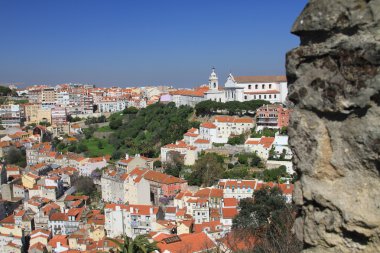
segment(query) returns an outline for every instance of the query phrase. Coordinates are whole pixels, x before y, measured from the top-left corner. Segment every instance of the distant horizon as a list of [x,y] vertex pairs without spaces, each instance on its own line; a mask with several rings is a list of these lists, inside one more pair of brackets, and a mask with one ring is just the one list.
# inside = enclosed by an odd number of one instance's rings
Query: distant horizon
[[53,86],[64,83],[82,83],[94,85],[98,87],[113,87],[172,86],[176,88],[191,88],[206,84],[212,67],[216,68],[220,84],[223,85],[229,73],[237,76],[254,75],[285,75],[285,53],[299,44],[299,39],[290,33],[291,26],[307,2],[306,0],[294,2],[281,0],[271,0],[263,2],[242,2],[238,4],[227,1],[205,1],[196,0],[179,6],[176,1],[169,0],[162,3],[152,1],[126,2],[117,0],[109,2],[85,0],[79,1],[53,2],[46,0],[36,2],[24,1],[0,1],[0,33],[2,37],[0,44],[0,54],[3,58],[0,62],[0,84],[21,83],[15,86],[22,87],[37,85],[46,85]]

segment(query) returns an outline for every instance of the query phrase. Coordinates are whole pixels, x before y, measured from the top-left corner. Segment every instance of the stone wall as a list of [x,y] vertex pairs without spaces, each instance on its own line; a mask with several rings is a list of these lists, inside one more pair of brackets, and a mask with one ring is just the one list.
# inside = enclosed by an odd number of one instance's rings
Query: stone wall
[[304,252],[380,252],[380,106],[380,0],[310,0],[292,28],[292,33],[300,37],[301,45],[287,54],[287,74],[289,85],[289,99],[295,106],[289,131],[291,147],[294,153],[294,164],[301,179],[296,183],[295,202],[302,207],[294,227],[298,237],[305,243]]

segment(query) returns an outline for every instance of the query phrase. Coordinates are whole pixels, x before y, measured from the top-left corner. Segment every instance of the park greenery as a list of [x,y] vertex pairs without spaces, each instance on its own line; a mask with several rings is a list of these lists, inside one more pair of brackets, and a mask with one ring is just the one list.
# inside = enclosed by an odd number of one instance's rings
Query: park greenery
[[24,149],[18,149],[15,147],[11,147],[5,156],[5,160],[6,164],[11,164],[19,166],[23,168],[26,167],[26,153]]
[[0,96],[17,96],[17,95],[16,91],[9,88],[10,87],[0,86]]
[[257,109],[263,105],[270,103],[264,100],[253,100],[241,102],[237,101],[231,101],[226,103],[207,100],[196,104],[195,108],[197,116],[211,116],[217,114],[240,115],[238,116],[247,115],[253,115]]
[[123,113],[110,119],[110,128],[115,130],[109,139],[109,143],[121,154],[127,152],[132,155],[139,153],[149,157],[157,157],[160,151],[160,147],[170,143],[173,143],[177,140],[181,139],[183,135],[193,125],[188,120],[194,111],[191,107],[185,106],[176,107],[174,103],[165,104],[156,103],[138,111],[138,113],[128,119],[127,122],[123,123]]
[[241,134],[239,135],[233,136],[229,138],[227,144],[234,145],[240,145],[244,144],[246,139],[245,134]]

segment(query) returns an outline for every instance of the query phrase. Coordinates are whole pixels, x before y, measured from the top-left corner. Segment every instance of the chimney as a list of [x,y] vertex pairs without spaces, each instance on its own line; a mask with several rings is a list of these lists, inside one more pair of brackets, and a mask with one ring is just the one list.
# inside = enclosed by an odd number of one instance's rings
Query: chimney
[[127,161],[129,159],[129,155],[130,154],[126,153],[125,158]]

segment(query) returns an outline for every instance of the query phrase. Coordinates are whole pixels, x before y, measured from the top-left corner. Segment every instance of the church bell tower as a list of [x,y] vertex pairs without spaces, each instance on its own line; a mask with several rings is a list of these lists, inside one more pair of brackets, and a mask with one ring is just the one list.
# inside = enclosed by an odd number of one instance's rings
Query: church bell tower
[[219,86],[218,88],[218,78],[215,72],[215,68],[213,66],[212,71],[211,75],[210,73],[209,82],[209,89],[212,90],[218,90]]

